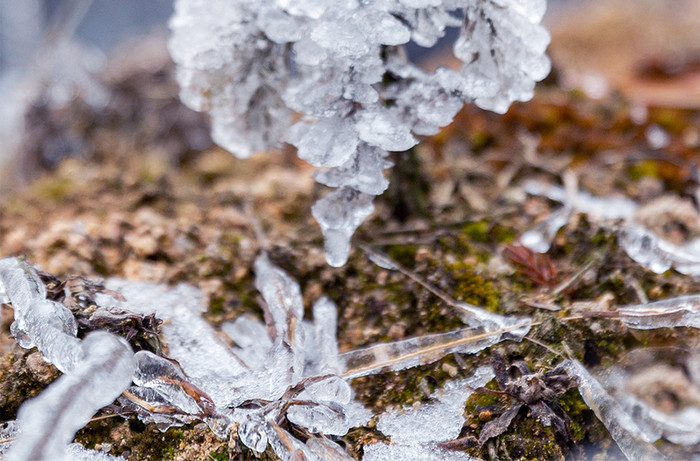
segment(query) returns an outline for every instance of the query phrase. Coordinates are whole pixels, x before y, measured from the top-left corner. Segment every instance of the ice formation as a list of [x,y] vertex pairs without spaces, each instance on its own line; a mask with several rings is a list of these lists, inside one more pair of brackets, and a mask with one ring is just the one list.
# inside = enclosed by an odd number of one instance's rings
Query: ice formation
[[619,401],[611,396],[597,379],[577,360],[570,360],[561,364],[578,383],[578,389],[586,404],[593,410],[597,417],[605,426],[626,457],[631,461],[659,461],[667,459],[651,444],[660,437],[656,431],[650,431],[638,421],[636,415],[628,413]]
[[86,352],[86,358],[69,373],[65,374],[52,384],[39,396],[24,403],[18,413],[18,422],[23,432],[7,454],[6,461],[70,460],[74,458],[66,451],[67,445],[73,438],[76,432],[87,423],[97,410],[112,403],[130,383],[133,372],[132,353],[130,348],[124,340],[106,332],[97,332],[89,333],[82,342],[82,347]]
[[[72,443],[65,447],[68,457],[72,461],[126,461],[121,456],[117,457],[104,452],[88,449],[77,443]],[[21,433],[20,427],[17,421],[7,421],[0,426],[0,438],[5,443],[0,443],[0,461],[6,461],[9,459],[6,455],[8,451],[14,444],[14,439],[18,437]],[[50,457],[53,460],[57,458]]]
[[644,304],[624,306],[619,307],[614,313],[630,328],[641,329],[648,329],[682,327],[687,327],[700,328],[700,295],[689,295],[681,297],[670,298],[650,303]]
[[[686,372],[698,359],[698,351],[685,352],[678,349],[634,349],[619,363],[605,370],[600,380],[628,414],[634,415],[635,421],[653,439],[663,438],[675,444],[698,447],[700,443],[700,403],[697,396],[700,391],[699,376]],[[664,411],[648,404],[642,396],[636,394],[640,391],[661,394],[665,392],[670,393],[678,402],[678,410]],[[670,362],[676,362],[674,367]]]
[[58,367],[64,374],[39,396],[24,403],[18,411],[18,425],[24,430],[5,457],[6,461],[78,459],[67,451],[67,445],[76,433],[97,410],[113,402],[131,382],[134,368],[131,348],[124,340],[107,332],[96,331],[89,334],[82,341],[76,338],[77,324],[71,312],[63,305],[46,299],[46,289],[33,267],[22,260],[14,258],[0,259],[0,281],[15,312],[15,320],[11,327],[11,332],[21,346],[26,348],[37,347],[45,359]]
[[485,330],[477,328],[464,328],[442,333],[435,333],[388,343],[378,344],[364,348],[347,352],[341,355],[341,359],[347,364],[348,370],[343,374],[347,378],[353,378],[388,370],[396,371],[436,361],[450,353],[463,353],[474,354],[500,342],[510,334],[519,341],[529,330],[529,322],[521,322],[502,329],[494,330]]
[[[315,204],[312,211],[324,234],[328,264],[341,267],[347,260],[352,233],[373,211],[372,199],[389,186],[381,171],[389,166],[388,151],[404,151],[418,143],[417,136],[431,135],[450,122],[466,101],[503,114],[512,101],[531,99],[535,83],[547,75],[551,66],[545,53],[550,34],[539,24],[546,7],[546,0],[385,0],[368,2],[353,0],[260,0],[177,0],[171,24],[170,52],[176,64],[183,102],[192,108],[211,114],[213,140],[239,157],[249,157],[253,151],[266,151],[286,140],[298,148],[298,155],[319,169],[314,179],[337,190]],[[454,46],[454,55],[463,62],[460,70],[441,68],[429,74],[409,61],[401,47],[411,41],[423,47],[432,47],[450,27],[460,27],[460,35]]]
[[475,388],[484,386],[495,376],[490,367],[481,367],[468,379],[448,382],[441,391],[432,396],[435,401],[418,408],[410,407],[390,410],[379,417],[377,427],[381,432],[391,438],[391,443],[378,443],[364,446],[364,461],[420,460],[433,461],[453,460],[474,461],[475,459],[462,452],[452,451],[436,446],[440,443],[455,439],[459,436],[465,421],[464,412],[465,403]]
[[337,316],[335,304],[324,296],[313,306],[314,322],[303,320],[304,308],[298,284],[262,255],[255,263],[256,285],[264,299],[266,325],[251,316],[243,316],[222,326],[222,330],[234,340],[237,346],[231,348],[219,339],[215,330],[201,317],[202,293],[186,284],[170,289],[159,285],[110,280],[107,286],[121,292],[128,301],[121,302],[102,296],[99,301],[141,313],[154,313],[165,320],[162,331],[171,355],[182,367],[181,371],[173,362],[146,352],[138,352],[134,358],[139,367],[129,392],[136,396],[135,403],[142,405],[141,417],[156,422],[162,429],[196,419],[206,421],[219,436],[226,437],[234,426],[241,442],[255,451],[263,452],[269,443],[282,460],[304,455],[308,459],[349,459],[342,448],[331,440],[312,436],[303,443],[279,424],[284,419],[315,434],[344,435],[350,427],[363,424],[372,416],[353,400],[348,382],[337,375],[342,371],[335,334]]
[[530,194],[544,196],[554,201],[560,202],[564,205],[553,212],[542,222],[534,228],[524,233],[521,238],[521,243],[533,251],[543,253],[548,251],[556,234],[568,221],[571,214],[575,212],[583,213],[600,220],[623,220],[618,235],[618,241],[629,257],[641,265],[656,273],[662,273],[672,268],[685,275],[700,276],[700,239],[693,240],[681,245],[674,244],[660,237],[635,221],[635,214],[639,207],[634,201],[623,197],[597,197],[582,191],[578,191],[568,195],[564,188],[557,186],[546,186],[534,181],[528,181],[525,185],[525,191]]

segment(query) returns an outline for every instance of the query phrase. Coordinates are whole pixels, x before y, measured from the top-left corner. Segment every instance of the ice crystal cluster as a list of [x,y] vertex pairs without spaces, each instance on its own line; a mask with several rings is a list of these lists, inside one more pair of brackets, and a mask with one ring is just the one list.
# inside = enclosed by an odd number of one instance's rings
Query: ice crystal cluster
[[[117,399],[121,413],[135,413],[145,421],[154,422],[161,430],[198,420],[206,422],[219,438],[237,436],[243,444],[260,453],[269,445],[282,459],[347,460],[352,459],[333,438],[345,435],[350,428],[366,424],[372,414],[354,399],[349,380],[356,376],[401,369],[435,361],[452,352],[475,353],[506,339],[520,340],[529,330],[530,320],[503,317],[464,303],[456,305],[468,326],[456,330],[339,353],[336,335],[337,307],[328,297],[321,297],[312,308],[313,320],[303,319],[304,308],[299,285],[264,255],[255,260],[256,285],[262,296],[265,323],[249,314],[222,325],[222,330],[236,345],[232,347],[222,341],[214,328],[201,316],[204,302],[202,292],[185,284],[172,288],[154,284],[111,279],[103,293],[94,295],[98,310],[157,316],[164,321],[161,337],[167,345],[168,357],[142,349],[134,354],[124,340],[102,330],[89,333],[83,340],[77,339],[76,319],[65,305],[46,299],[47,291],[32,265],[14,258],[0,259],[0,284],[3,300],[11,304],[16,313],[12,331],[22,347],[37,347],[44,358],[65,373],[37,398],[22,404],[17,420],[4,431],[8,436],[22,431],[6,455],[5,460],[107,459],[111,457],[68,444],[77,430],[98,410]],[[448,421],[463,421],[459,408],[469,394],[465,382],[452,384],[436,405],[448,406],[454,414]],[[482,371],[469,382],[474,386],[483,385],[489,374]],[[442,412],[431,410],[424,418],[442,417]],[[406,421],[403,433],[415,426]],[[385,425],[391,435],[395,422]],[[293,434],[300,432],[307,434],[303,440]],[[113,297],[118,291],[125,300]]]
[[[271,447],[282,460],[352,460],[337,440],[353,427],[365,425],[373,415],[353,398],[350,378],[391,370],[395,371],[437,360],[450,353],[476,353],[505,340],[521,340],[533,324],[530,319],[506,317],[452,299],[435,288],[431,289],[461,315],[467,327],[339,353],[336,335],[337,307],[323,295],[312,307],[313,319],[306,319],[299,285],[263,253],[255,262],[256,285],[262,296],[263,320],[248,314],[223,324],[221,329],[236,345],[230,346],[202,316],[204,294],[187,284],[174,287],[113,279],[94,298],[97,308],[136,315],[155,315],[164,321],[161,333],[169,356],[141,350],[134,353],[123,339],[104,331],[92,331],[81,340],[76,337],[76,320],[64,304],[47,299],[47,289],[32,266],[15,258],[0,259],[0,297],[16,310],[12,332],[22,347],[37,347],[44,358],[65,373],[38,397],[22,404],[17,419],[0,427],[2,437],[19,437],[12,444],[0,443],[0,459],[8,461],[71,459],[85,461],[121,459],[69,443],[77,430],[99,409],[110,404],[124,414],[135,413],[143,420],[153,422],[161,429],[202,420],[221,438],[235,437],[257,453]],[[700,449],[700,410],[695,395],[700,393],[700,357],[695,350],[685,351],[686,359],[674,375],[650,350],[641,352],[597,377],[573,358],[558,365],[576,382],[579,391],[629,460],[665,460],[654,444],[662,437],[675,444],[669,448],[677,459],[696,459]],[[471,377],[447,383],[424,406],[391,410],[377,417],[376,429],[388,437],[387,441],[364,446],[364,458],[370,461],[398,459],[445,460],[474,459],[449,448],[464,426],[464,403],[471,393],[494,377],[492,369],[481,366]],[[605,315],[619,318],[632,329],[700,327],[697,295],[620,308]],[[684,388],[690,403],[673,413],[650,406],[633,389],[663,383]],[[382,255],[384,266],[400,267]]]
[[[346,262],[353,232],[374,210],[372,199],[389,187],[382,170],[390,166],[388,151],[404,151],[416,145],[420,136],[431,135],[450,122],[465,102],[473,102],[485,109],[503,113],[513,101],[531,99],[535,82],[545,78],[551,66],[545,53],[550,37],[539,23],[547,6],[544,0],[177,0],[171,26],[173,33],[170,43],[171,54],[176,63],[182,100],[193,109],[210,113],[214,141],[241,158],[288,142],[296,146],[299,156],[317,168],[315,180],[336,189],[313,206],[312,213],[324,233],[328,264],[338,267]],[[461,28],[453,53],[462,62],[459,70],[439,68],[431,74],[408,60],[402,46],[410,42],[432,48],[450,27]]]

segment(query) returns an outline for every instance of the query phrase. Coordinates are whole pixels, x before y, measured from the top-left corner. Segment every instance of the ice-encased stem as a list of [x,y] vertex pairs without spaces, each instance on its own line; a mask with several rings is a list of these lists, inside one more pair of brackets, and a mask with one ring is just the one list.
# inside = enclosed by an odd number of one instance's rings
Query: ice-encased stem
[[442,333],[435,333],[388,343],[380,344],[347,352],[339,356],[348,367],[342,376],[347,379],[380,372],[385,370],[397,371],[419,365],[433,362],[451,353],[476,353],[503,340],[508,333],[529,328],[530,323],[526,322],[513,325],[500,330],[486,331],[470,328],[463,328]]
[[132,350],[124,340],[106,332],[96,331],[87,335],[81,345],[87,359],[80,363],[70,372],[62,376],[37,397],[28,401],[21,406],[18,413],[18,421],[22,430],[21,436],[16,440],[6,456],[6,461],[51,461],[71,459],[67,450],[67,445],[73,438],[76,432],[87,423],[92,415],[99,409],[113,402],[131,382],[133,371]]
[[225,408],[231,398],[231,388],[237,385],[246,368],[228,346],[218,339],[215,330],[201,315],[202,303],[202,293],[195,288],[182,284],[173,288],[158,284],[142,282],[129,282],[117,279],[109,279],[105,282],[108,288],[120,292],[128,301],[119,301],[104,295],[98,295],[96,301],[100,306],[112,306],[147,315],[155,313],[157,317],[163,320],[162,335],[168,345],[169,357],[177,361],[191,382],[211,397],[217,408]]
[[61,371],[65,373],[69,372],[85,358],[83,349],[80,345],[80,340],[76,338],[77,324],[70,310],[58,303],[46,299],[46,289],[32,266],[25,261],[17,258],[0,259],[0,280],[13,307],[15,319],[11,327],[11,332],[21,346],[25,348],[37,347],[44,359],[53,364]]
[[647,329],[681,327],[685,327],[700,328],[700,295],[689,295],[680,297],[666,299],[646,304],[623,306],[619,308],[614,312],[628,327],[638,329]]
[[628,414],[616,399],[611,396],[597,379],[591,375],[585,367],[578,361],[574,359],[565,361],[562,365],[577,382],[579,392],[588,406],[592,409],[598,418],[605,426],[626,457],[631,461],[659,461],[667,459],[651,444],[657,440],[658,434],[650,433],[639,427],[632,415]]

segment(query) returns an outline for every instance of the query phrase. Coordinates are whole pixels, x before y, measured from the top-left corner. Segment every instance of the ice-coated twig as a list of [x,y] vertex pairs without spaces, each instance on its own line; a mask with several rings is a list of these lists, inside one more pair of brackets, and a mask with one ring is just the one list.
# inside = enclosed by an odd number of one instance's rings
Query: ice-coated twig
[[689,295],[680,297],[666,299],[646,304],[623,306],[609,314],[620,318],[629,328],[643,329],[686,327],[700,328],[700,295]]
[[33,267],[23,260],[15,258],[0,259],[0,279],[5,287],[6,294],[12,304],[15,319],[11,326],[11,332],[20,345],[25,348],[37,347],[47,361],[53,364],[64,373],[70,372],[85,358],[84,351],[77,336],[77,324],[70,310],[59,303],[46,299],[46,289]]
[[133,373],[132,351],[124,340],[106,332],[97,331],[88,334],[80,346],[84,349],[86,358],[48,387],[40,396],[26,402],[19,408],[18,421],[23,433],[13,444],[6,457],[7,461],[17,461],[68,460],[73,458],[67,453],[67,445],[73,438],[78,429],[84,426],[97,410],[113,402],[130,383]]
[[661,238],[650,230],[636,224],[630,223],[621,230],[618,237],[618,241],[630,258],[645,267],[656,273],[662,273],[672,268],[680,273],[693,276],[700,276],[700,240],[694,240],[683,245],[677,245]]
[[565,361],[561,364],[577,382],[579,391],[585,402],[594,412],[598,418],[605,426],[626,457],[631,461],[658,461],[667,459],[651,444],[658,439],[658,434],[647,430],[639,425],[634,416],[627,413],[621,404],[606,391],[602,385],[579,361],[573,359]]
[[407,269],[387,255],[362,243],[359,246],[375,264],[385,269],[398,271],[411,279],[452,307],[456,309],[463,322],[474,328],[483,328],[487,331],[497,331],[502,330],[507,331],[509,336],[517,340],[522,339],[529,331],[531,319],[525,317],[521,318],[505,316],[490,312],[480,307],[461,301],[457,301],[448,294],[434,286],[418,274]]
[[347,369],[343,375],[346,379],[387,371],[396,371],[436,361],[451,353],[465,353],[474,354],[503,340],[504,336],[515,331],[529,329],[530,322],[520,323],[498,330],[490,330],[484,331],[480,329],[464,328],[441,333],[428,334],[421,336],[388,343],[380,344],[343,353],[340,357],[345,362]]
[[486,385],[494,376],[492,368],[485,366],[476,370],[475,374],[467,379],[449,382],[439,391],[434,394],[432,402],[417,408],[412,407],[390,410],[379,417],[377,427],[381,432],[391,438],[391,443],[378,443],[364,446],[364,461],[418,460],[439,461],[457,460],[473,461],[473,458],[462,452],[451,451],[438,446],[440,443],[455,439],[459,436],[465,421],[464,412],[465,402],[475,389]]

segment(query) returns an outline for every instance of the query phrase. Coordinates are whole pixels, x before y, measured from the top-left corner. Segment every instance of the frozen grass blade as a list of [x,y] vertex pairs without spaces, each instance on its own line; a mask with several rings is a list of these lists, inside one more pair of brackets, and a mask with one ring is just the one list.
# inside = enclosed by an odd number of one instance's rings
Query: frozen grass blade
[[529,322],[514,325],[498,330],[481,332],[472,328],[464,328],[443,333],[436,333],[373,346],[344,353],[339,357],[345,362],[347,369],[342,376],[347,379],[388,371],[396,371],[436,361],[451,353],[465,353],[474,354],[503,340],[506,334],[530,327]]

